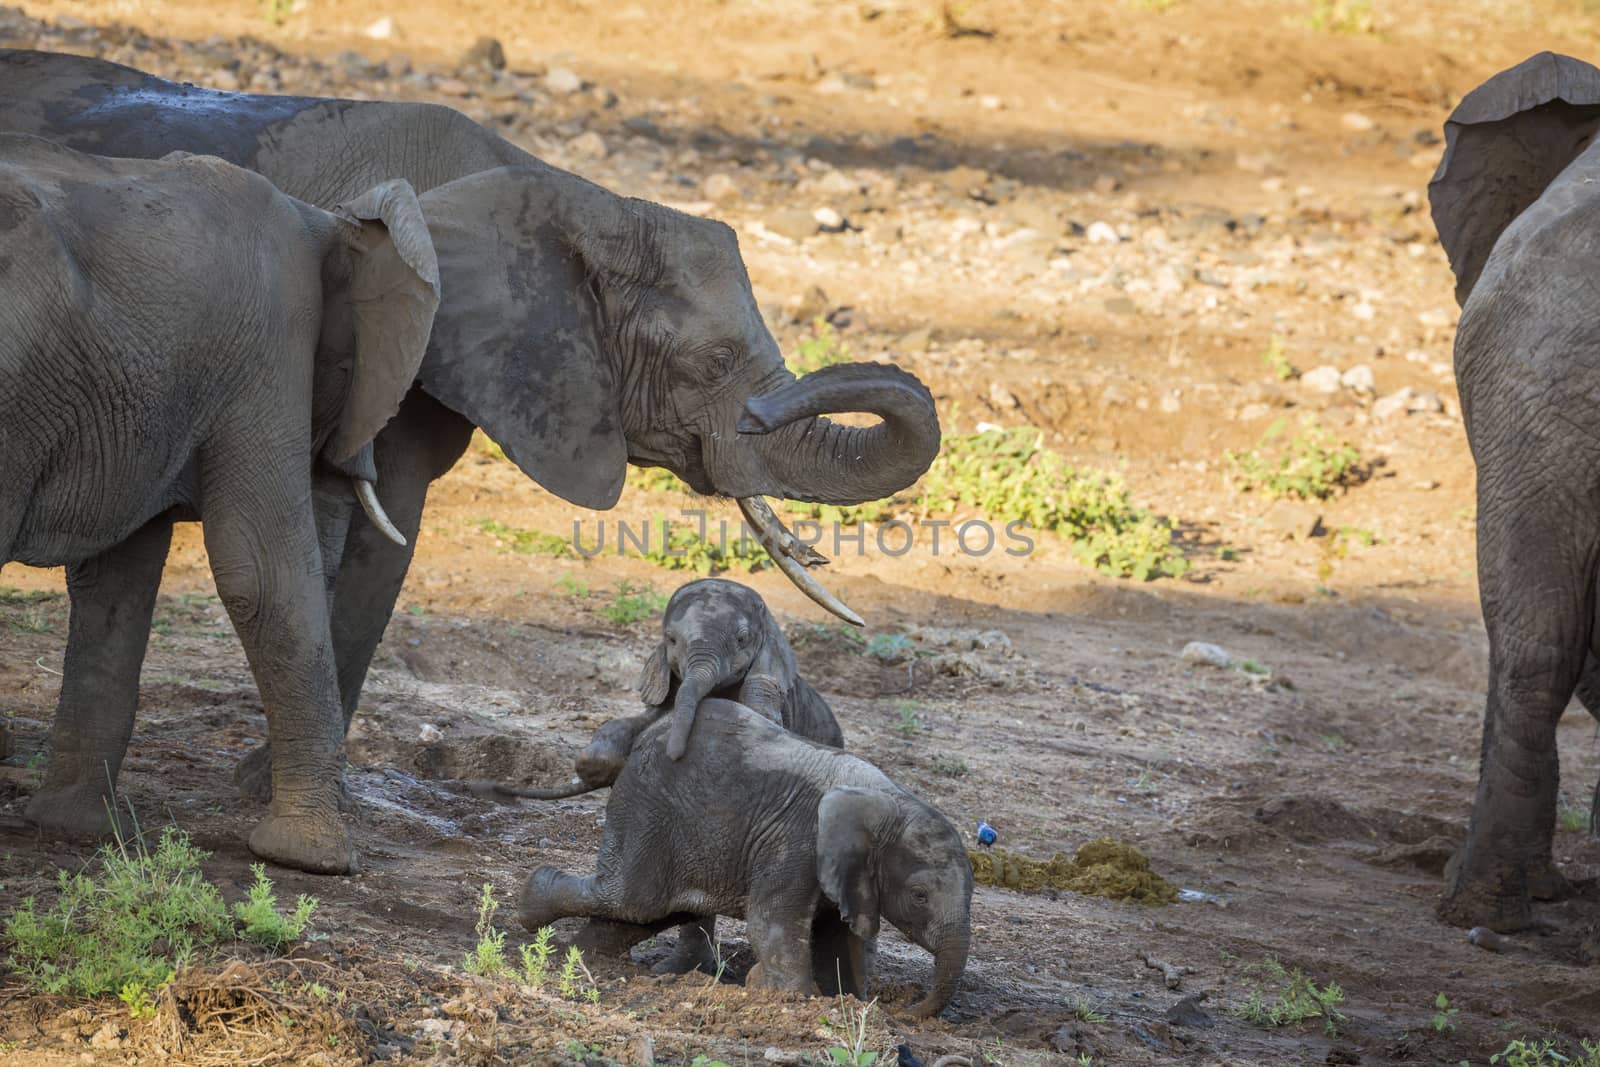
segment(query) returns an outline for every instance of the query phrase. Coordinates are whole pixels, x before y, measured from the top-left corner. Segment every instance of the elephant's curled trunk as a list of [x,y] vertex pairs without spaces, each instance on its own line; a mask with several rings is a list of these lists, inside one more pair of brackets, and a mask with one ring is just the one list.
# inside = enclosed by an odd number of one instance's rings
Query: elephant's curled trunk
[[907,1011],[912,1017],[927,1018],[937,1015],[949,1002],[965,969],[970,948],[970,925],[964,922],[947,928],[939,937],[933,940],[934,969],[929,988],[925,996],[911,1005]]
[[676,695],[666,750],[669,759],[678,760],[684,754],[699,704],[715,689],[718,679],[715,671],[712,667],[701,665],[692,665],[686,668]]

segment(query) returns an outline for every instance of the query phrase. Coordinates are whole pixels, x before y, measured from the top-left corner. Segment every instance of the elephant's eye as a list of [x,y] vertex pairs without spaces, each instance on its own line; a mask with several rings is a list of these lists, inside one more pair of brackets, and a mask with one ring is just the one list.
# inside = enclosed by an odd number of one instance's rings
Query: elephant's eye
[[920,887],[914,887],[911,892],[912,902],[919,907],[926,907],[929,901],[929,896],[926,890]]
[[741,628],[737,634],[737,641],[740,647],[745,647],[750,643],[751,637],[751,632],[747,629]]

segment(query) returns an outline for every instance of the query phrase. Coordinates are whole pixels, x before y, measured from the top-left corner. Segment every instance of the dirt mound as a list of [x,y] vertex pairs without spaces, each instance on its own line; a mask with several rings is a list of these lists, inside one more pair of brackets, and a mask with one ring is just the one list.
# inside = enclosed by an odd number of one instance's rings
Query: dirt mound
[[1054,889],[1145,904],[1166,904],[1176,900],[1177,890],[1152,870],[1147,858],[1135,848],[1111,838],[1104,838],[1082,845],[1070,860],[1062,853],[1057,853],[1048,861],[1039,861],[1004,850],[968,851],[977,881],[981,884],[1028,892]]

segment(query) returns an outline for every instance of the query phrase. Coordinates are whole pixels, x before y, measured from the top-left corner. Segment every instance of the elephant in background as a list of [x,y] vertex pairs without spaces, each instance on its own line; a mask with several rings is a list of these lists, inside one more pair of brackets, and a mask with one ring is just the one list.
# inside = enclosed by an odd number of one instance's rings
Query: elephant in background
[[[289,195],[331,206],[391,177],[405,179],[422,195],[439,260],[442,297],[426,357],[397,415],[377,436],[373,457],[394,523],[388,531],[359,514],[324,544],[339,690],[346,730],[409,565],[428,487],[460,458],[476,425],[542,487],[582,507],[609,509],[619,497],[627,464],[667,467],[699,493],[735,497],[780,568],[816,601],[855,623],[861,620],[804,571],[824,559],[796,540],[764,502],[765,495],[845,505],[892,495],[921,476],[939,449],[940,432],[932,396],[916,378],[887,364],[841,364],[795,379],[761,318],[734,234],[728,226],[613,193],[541,162],[457,112],[437,105],[249,95],[194,88],[100,60],[53,53],[0,50],[0,126],[107,156],[157,158],[175,149],[208,153],[261,173]],[[46,790],[29,810],[39,816],[67,788],[86,794],[104,782],[99,767],[119,762],[134,713],[149,623],[177,512],[167,509],[98,554],[68,565],[71,620],[52,747]],[[261,747],[242,760],[237,777],[246,796],[271,795],[271,748]],[[56,809],[48,821],[94,830],[102,804]],[[853,428],[822,416],[841,411],[876,413],[881,423]]]
[[[1575,693],[1600,720],[1600,669],[1596,587],[1600,574],[1600,313],[1593,289],[1600,249],[1600,68],[1545,51],[1493,77],[1464,97],[1445,124],[1446,150],[1429,189],[1432,217],[1456,278],[1460,313],[1454,359],[1465,427],[1477,469],[1477,545],[1481,606],[1492,650],[1479,779],[1467,838],[1448,866],[1440,915],[1452,923],[1513,931],[1532,924],[1532,899],[1557,899],[1570,889],[1552,859],[1559,780],[1555,727]],[[1591,814],[1591,831],[1600,808],[1598,789]]]
[[[726,579],[700,579],[681,586],[668,601],[662,620],[663,635],[640,672],[639,696],[649,707],[644,714],[605,722],[574,763],[578,780],[570,785],[551,788],[515,787],[492,782],[471,783],[479,795],[559,800],[610,786],[618,779],[639,734],[670,711],[669,756],[681,731],[686,745],[695,710],[706,696],[734,700],[762,714],[796,735],[837,750],[844,747],[843,733],[827,702],[798,673],[792,648],[758,592]],[[656,968],[659,973],[684,973],[695,968],[715,970],[715,914],[680,926],[674,953]]]
[[[328,212],[293,200],[260,176],[215,158],[185,155],[157,162],[86,155],[31,136],[0,134],[0,289],[8,327],[0,336],[0,562],[69,567],[81,590],[85,564],[165,512],[201,521],[217,589],[246,651],[278,750],[270,812],[249,834],[249,848],[262,858],[316,872],[347,872],[355,859],[338,811],[338,764],[343,738],[326,591],[328,555],[354,511],[350,480],[378,520],[371,443],[412,386],[439,300],[438,266],[417,198],[404,180],[387,182]],[[71,827],[87,811],[112,819],[100,798],[115,779],[132,721],[118,719],[110,760],[59,733],[46,785],[29,810],[35,820]]]
[[735,702],[710,697],[702,704],[684,756],[674,761],[667,752],[672,722],[663,717],[638,738],[609,798],[596,874],[580,878],[547,866],[532,872],[519,898],[519,919],[531,931],[572,915],[601,919],[641,940],[665,926],[706,911],[744,917],[758,961],[748,977],[751,984],[805,992],[864,994],[880,919],[886,919],[935,958],[929,992],[909,1009],[916,1016],[933,1016],[949,1002],[964,971],[970,946],[973,878],[965,846],[949,820],[862,759],[790,734],[769,719]]

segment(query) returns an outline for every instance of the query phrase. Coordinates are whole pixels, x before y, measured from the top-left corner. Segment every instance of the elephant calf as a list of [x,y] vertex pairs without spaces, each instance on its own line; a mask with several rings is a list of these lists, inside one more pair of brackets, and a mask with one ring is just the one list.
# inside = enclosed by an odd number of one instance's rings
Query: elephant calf
[[[312,872],[347,872],[354,858],[338,812],[342,721],[327,603],[327,577],[338,562],[324,547],[340,541],[354,506],[349,477],[376,524],[389,527],[372,494],[372,441],[407,393],[421,363],[439,298],[437,259],[414,192],[404,180],[387,182],[329,212],[295,201],[260,176],[215,158],[177,154],[162,161],[99,158],[23,135],[0,135],[0,552],[0,564],[78,565],[127,540],[159,514],[200,520],[219,595],[240,637],[267,712],[274,762],[272,810],[250,833],[250,849],[264,858]],[[49,772],[27,813],[43,825],[75,831],[108,829],[101,789],[116,775],[132,718],[56,730]],[[68,676],[93,681],[113,642],[85,639],[66,660]],[[68,571],[73,593],[102,579],[95,567]],[[150,614],[154,586],[127,612]],[[87,637],[74,609],[72,638]],[[164,556],[165,540],[144,547]]]
[[[833,748],[844,748],[843,733],[828,703],[798,674],[793,650],[759,594],[745,586],[725,579],[700,579],[681,586],[669,601],[662,619],[663,636],[647,660],[638,685],[640,698],[650,707],[644,714],[609,721],[601,726],[574,764],[578,782],[553,788],[512,787],[494,783],[474,783],[477,793],[538,799],[563,799],[611,786],[619,776],[639,734],[671,710],[673,714],[672,737],[688,737],[695,709],[707,695],[736,700],[778,722],[791,733]],[[663,973],[683,973],[696,968],[714,968],[715,914],[681,926],[674,954],[656,968]]]
[[934,974],[928,994],[910,1008],[915,1016],[935,1015],[948,1002],[967,963],[973,879],[964,843],[947,818],[860,758],[788,733],[771,720],[733,701],[711,698],[699,705],[695,730],[679,760],[670,758],[671,720],[658,720],[640,734],[612,788],[595,876],[577,877],[547,866],[533,872],[520,895],[519,918],[531,930],[573,915],[605,920],[639,940],[689,916],[710,912],[744,917],[758,960],[750,984],[807,992],[826,987],[837,972],[839,992],[862,995],[881,915],[935,957]]

